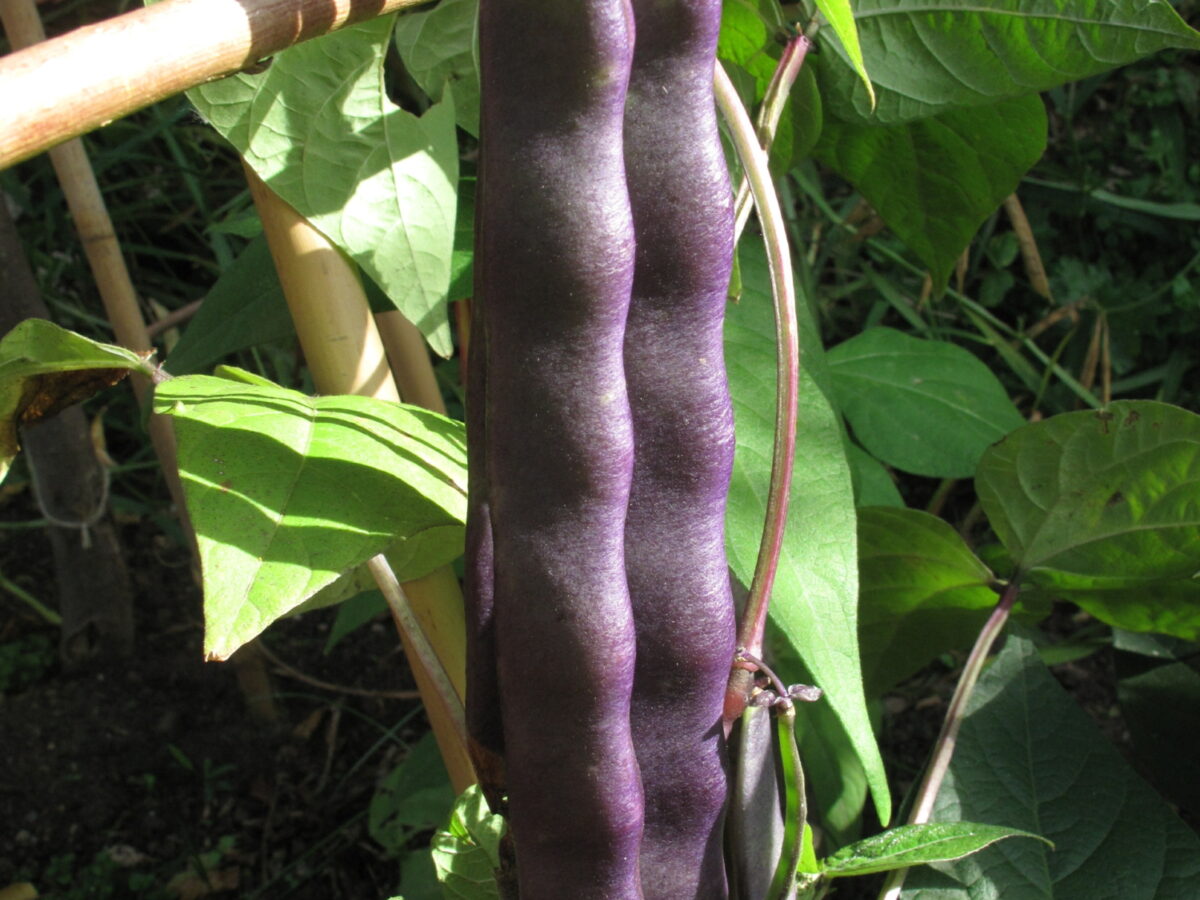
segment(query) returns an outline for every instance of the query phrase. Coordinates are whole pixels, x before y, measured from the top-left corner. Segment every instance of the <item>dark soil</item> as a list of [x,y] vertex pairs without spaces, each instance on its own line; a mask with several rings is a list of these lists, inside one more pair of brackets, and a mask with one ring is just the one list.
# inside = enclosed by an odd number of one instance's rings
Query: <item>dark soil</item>
[[[61,672],[55,660],[56,635],[11,597],[0,594],[0,656],[25,655],[11,680],[24,685],[0,697],[0,886],[28,880],[46,897],[75,898],[133,897],[348,898],[371,900],[394,895],[401,868],[367,834],[367,810],[376,785],[427,727],[414,700],[379,695],[412,688],[389,621],[377,621],[351,634],[328,655],[322,653],[332,615],[327,609],[275,625],[266,640],[274,654],[313,678],[366,691],[367,697],[322,688],[270,671],[276,722],[262,722],[251,713],[231,663],[203,663],[200,597],[182,549],[165,541],[148,522],[122,526],[138,592],[136,655],[123,663],[81,673]],[[40,530],[0,530],[0,571],[43,600],[53,595],[48,545]],[[37,517],[22,497],[0,504],[0,518],[12,523]]]

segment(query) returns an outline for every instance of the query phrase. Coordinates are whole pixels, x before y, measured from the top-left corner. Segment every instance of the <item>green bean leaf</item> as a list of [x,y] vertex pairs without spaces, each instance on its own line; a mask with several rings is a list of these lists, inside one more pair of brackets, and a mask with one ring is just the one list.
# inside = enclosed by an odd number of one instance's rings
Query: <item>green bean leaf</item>
[[418,545],[411,570],[396,572],[401,579],[416,578],[461,553],[465,515],[465,444],[462,424],[424,410],[363,397],[337,396],[314,398],[278,387],[205,376],[184,376],[161,385],[155,395],[155,411],[174,417],[179,463],[189,515],[197,534],[205,589],[206,655],[221,660],[346,572],[379,553]]
[[500,842],[506,827],[502,817],[491,813],[478,785],[473,785],[458,798],[447,827],[436,834],[432,843],[433,859],[447,900],[490,900],[501,897],[493,872],[500,866]]
[[968,477],[974,472],[986,448],[1025,423],[999,381],[983,362],[961,347],[945,342],[915,338],[890,328],[872,328],[828,350],[828,358],[837,400],[863,446],[878,459],[903,471],[933,477]]
[[940,822],[898,826],[845,847],[821,861],[822,873],[829,878],[871,874],[923,864],[961,859],[1006,838],[1019,837],[1033,838],[1053,847],[1050,842],[1031,832],[1000,826],[966,822]]
[[121,380],[132,370],[152,374],[154,367],[145,356],[121,347],[97,342],[64,329],[46,320],[34,318],[21,322],[0,340],[0,481],[4,478],[19,449],[18,429],[21,425],[32,424],[86,399]]
[[385,90],[383,65],[395,17],[385,15],[294,46],[276,55],[267,69],[259,74],[239,74],[187,92],[201,114],[237,149],[262,180],[350,256],[378,284],[396,307],[418,326],[436,352],[448,357],[453,350],[446,310],[455,222],[458,152],[453,103],[448,97],[418,117],[392,104]]
[[1064,414],[1019,429],[984,454],[975,482],[984,511],[1031,589],[1073,601],[1104,622],[1134,631],[1151,631],[1192,640],[1200,639],[1200,464],[1200,416],[1177,407],[1150,401],[1117,401],[1104,410]]
[[1168,47],[1200,49],[1200,37],[1165,0],[928,0],[919,4],[888,0],[855,0],[854,13],[863,57],[869,61],[877,101],[874,105],[849,50],[827,29],[817,35],[823,51],[816,58],[828,108],[845,118],[897,123],[935,115],[954,107],[987,105],[1011,97],[1033,94],[1129,63]]
[[1200,840],[1131,768],[1043,665],[1032,642],[1009,636],[1003,651],[979,679],[958,736],[955,754],[934,806],[933,819],[939,822],[980,821],[1036,833],[1053,842],[1054,850],[1037,841],[1003,841],[957,862],[934,863],[908,872],[903,900],[964,900],[981,897],[1071,900],[1111,897],[1123,900],[1193,900],[1200,880]]

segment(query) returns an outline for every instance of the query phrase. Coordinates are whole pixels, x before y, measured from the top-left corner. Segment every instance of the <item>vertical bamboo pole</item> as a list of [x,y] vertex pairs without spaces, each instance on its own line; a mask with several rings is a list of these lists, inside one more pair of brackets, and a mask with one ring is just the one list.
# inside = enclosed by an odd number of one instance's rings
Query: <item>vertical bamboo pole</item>
[[446,407],[430,364],[424,339],[417,327],[398,311],[390,311],[375,315],[376,324],[384,344],[397,385],[405,402],[444,414]]
[[[393,401],[400,399],[378,328],[372,318],[358,274],[340,251],[247,168],[248,181],[302,346],[317,387],[323,393],[356,393]],[[402,585],[424,633],[428,638],[460,699],[465,695],[465,624],[461,593],[456,578],[448,568]],[[462,791],[476,779],[453,716],[403,630],[401,638],[455,791]]]
[[[138,304],[137,297],[100,190],[81,140],[74,139],[50,150],[49,154],[66,199],[108,317],[118,342],[127,348],[143,352],[153,349]],[[182,526],[195,554],[195,540],[187,516],[177,469],[174,435],[168,420],[152,414],[148,421],[148,430]],[[45,35],[34,0],[0,0],[0,17],[13,50],[25,48],[45,40]],[[134,373],[130,380],[140,404],[145,404],[150,386],[147,377]]]
[[[75,138],[47,151],[66,199],[105,310],[119,345],[142,352],[153,349],[137,296],[93,170],[81,139]],[[194,576],[199,577],[199,553],[195,534],[188,516],[176,460],[177,448],[171,424],[164,416],[152,414],[147,418],[147,429],[192,557]],[[269,677],[254,643],[241,649],[232,660],[242,694],[253,717],[261,721],[274,722],[280,718],[272,696]],[[13,50],[20,50],[42,42],[47,39],[34,0],[0,0],[0,19]],[[151,386],[148,379],[134,372],[130,380],[140,406],[146,406]]]

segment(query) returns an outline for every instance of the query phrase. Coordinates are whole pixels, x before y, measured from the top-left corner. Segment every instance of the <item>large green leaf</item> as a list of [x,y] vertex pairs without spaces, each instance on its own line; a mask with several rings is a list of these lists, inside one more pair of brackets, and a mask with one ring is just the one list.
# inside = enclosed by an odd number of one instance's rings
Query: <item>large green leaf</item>
[[189,516],[197,533],[205,589],[206,655],[222,659],[348,570],[400,542],[419,542],[424,550],[421,569],[396,574],[413,578],[461,553],[465,502],[465,447],[462,424],[427,411],[363,397],[339,396],[314,398],[278,387],[205,376],[184,376],[161,385],[155,393],[155,410],[173,416]]
[[998,599],[991,586],[994,576],[945,521],[918,510],[877,507],[859,509],[858,522],[860,581],[859,633],[867,695],[875,698],[947,650],[969,646]]
[[478,0],[443,0],[431,9],[411,11],[399,18],[395,33],[395,44],[408,71],[427,94],[436,101],[441,99],[444,86],[452,89],[457,124],[473,136],[478,136],[480,93],[476,40]]
[[982,222],[1014,191],[1022,176],[1040,159],[1046,144],[1046,113],[1040,97],[1028,94],[987,106],[944,110],[937,116],[902,124],[883,125],[826,121],[814,155],[852,183],[874,207],[887,224],[929,268],[936,282],[942,283]]
[[452,346],[445,308],[455,221],[458,153],[452,102],[436,103],[419,118],[395,106],[386,95],[383,66],[395,17],[381,17],[295,46],[277,55],[264,73],[236,75],[187,92],[193,103],[269,186],[351,256],[379,284],[398,309],[419,327],[437,352],[449,357]]
[[4,478],[19,449],[18,430],[20,425],[37,422],[90,397],[98,391],[115,383],[131,371],[153,372],[154,366],[139,354],[121,347],[97,342],[61,328],[46,320],[34,318],[20,323],[0,339],[0,481]]
[[964,349],[950,343],[915,338],[890,328],[872,328],[828,350],[828,359],[838,402],[863,446],[881,461],[907,472],[934,477],[965,477],[972,474],[986,448],[1025,422],[1000,383],[984,363]]
[[[815,325],[801,303],[805,373],[802,379],[797,447],[787,531],[771,605],[771,620],[797,652],[844,727],[866,771],[881,821],[890,817],[890,801],[881,759],[866,712],[857,645],[857,571],[853,498],[839,422],[819,384],[823,377],[823,356]],[[760,242],[746,240],[740,249],[744,293],[740,302],[728,309],[725,346],[738,437],[727,515],[727,537],[731,568],[744,583],[750,582],[761,538],[774,434],[775,362],[773,315],[765,256]]]
[[174,375],[197,373],[220,361],[229,354],[266,342],[294,337],[295,332],[265,237],[260,236],[252,240],[212,287],[176,345],[171,350],[164,367]]
[[1136,631],[1154,631],[1191,639],[1200,638],[1200,517],[1200,416],[1170,405],[1148,401],[1118,401],[1103,411],[1064,414],[1020,429],[984,454],[976,479],[977,493],[993,527],[1031,586],[1074,601],[1105,622]]
[[[1038,92],[1120,66],[1169,47],[1200,49],[1200,35],[1188,27],[1165,0],[927,0],[918,4],[900,0],[857,0],[854,5],[859,39],[876,90],[875,120],[892,124],[935,115],[953,107],[990,104],[998,100]],[[818,35],[824,51],[817,58],[828,107],[844,118],[871,118],[871,100],[844,48],[825,30]]]
[[966,859],[910,871],[902,897],[906,900],[971,900],[978,898],[1077,900],[1194,900],[1200,879],[1200,841],[1132,770],[1046,670],[1030,642],[1010,637],[1004,651],[978,681],[957,741],[957,749],[935,805],[935,821],[980,820],[1037,833],[1055,843],[1055,850],[1034,841],[1005,841]]

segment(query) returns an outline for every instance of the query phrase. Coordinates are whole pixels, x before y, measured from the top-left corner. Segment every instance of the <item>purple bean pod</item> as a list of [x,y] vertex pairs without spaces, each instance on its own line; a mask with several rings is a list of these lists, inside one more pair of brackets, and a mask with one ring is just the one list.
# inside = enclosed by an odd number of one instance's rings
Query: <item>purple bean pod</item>
[[735,648],[735,613],[724,548],[724,516],[734,448],[732,412],[723,360],[722,326],[732,261],[733,199],[719,137],[712,88],[721,0],[633,0],[637,37],[625,119],[625,165],[637,239],[636,269],[624,353],[636,448],[632,493],[625,533],[626,567],[638,639],[632,722],[645,793],[645,831],[641,850],[643,889],[648,900],[728,897],[722,849],[723,822],[728,790],[728,758],[721,723],[725,689]]
[[475,258],[486,316],[486,473],[493,551],[493,619],[510,818],[522,900],[620,900],[641,898],[638,858],[643,818],[642,787],[629,727],[636,640],[625,574],[624,527],[633,467],[633,438],[621,351],[634,267],[634,238],[624,174],[621,126],[634,40],[629,0],[482,0],[479,20],[482,87],[482,154],[484,173]]

